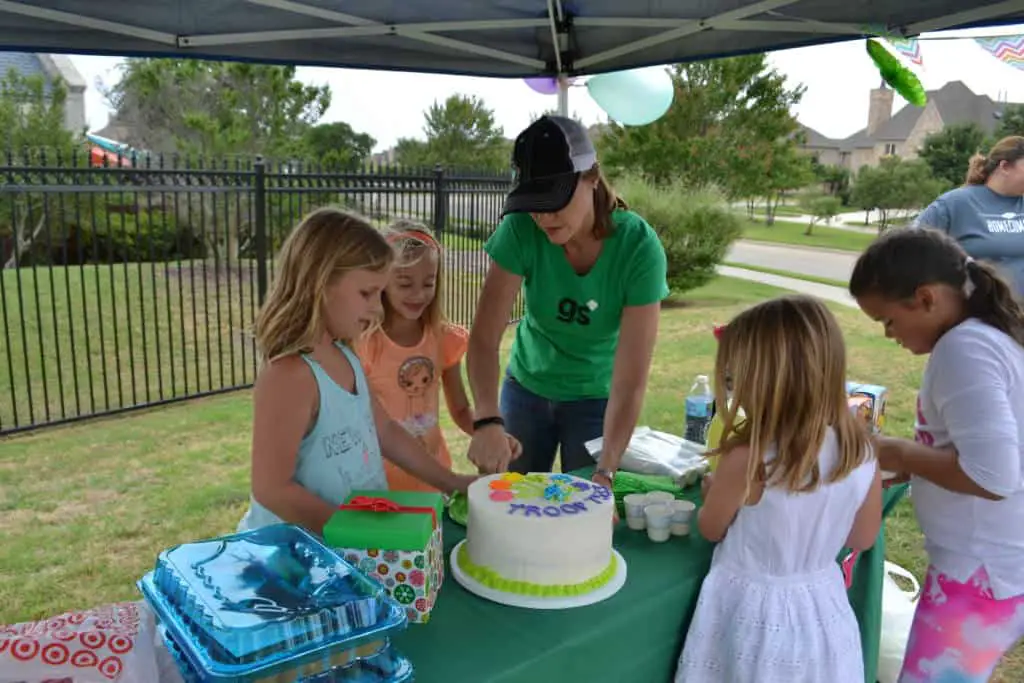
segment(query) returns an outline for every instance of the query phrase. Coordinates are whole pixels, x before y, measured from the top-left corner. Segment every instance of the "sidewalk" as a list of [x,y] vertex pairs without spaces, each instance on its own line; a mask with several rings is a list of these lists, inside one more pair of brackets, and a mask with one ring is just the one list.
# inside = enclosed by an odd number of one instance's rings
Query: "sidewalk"
[[845,289],[820,283],[723,265],[716,269],[721,275],[760,283],[814,296],[829,301],[856,308],[856,302]]

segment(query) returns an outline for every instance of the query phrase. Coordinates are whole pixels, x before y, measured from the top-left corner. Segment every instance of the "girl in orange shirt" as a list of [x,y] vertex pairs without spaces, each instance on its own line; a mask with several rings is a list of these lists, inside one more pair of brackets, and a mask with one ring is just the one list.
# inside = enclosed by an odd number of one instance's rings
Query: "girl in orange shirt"
[[[385,231],[386,238],[396,251],[396,263],[382,298],[384,314],[381,323],[365,335],[355,347],[372,391],[389,416],[422,442],[430,454],[445,468],[451,469],[451,459],[439,422],[439,397],[442,383],[449,412],[455,424],[467,434],[473,434],[473,414],[462,379],[461,364],[468,342],[468,331],[445,320],[440,293],[442,249],[427,227],[413,221],[399,220]],[[385,471],[390,490],[436,491],[430,485],[386,461]],[[519,444],[510,438],[514,455],[521,450]]]

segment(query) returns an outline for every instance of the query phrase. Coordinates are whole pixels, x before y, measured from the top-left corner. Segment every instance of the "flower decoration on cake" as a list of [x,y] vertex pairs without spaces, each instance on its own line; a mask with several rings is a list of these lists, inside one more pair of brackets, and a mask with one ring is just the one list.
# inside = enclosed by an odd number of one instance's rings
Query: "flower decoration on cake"
[[576,481],[572,482],[572,486],[576,489],[580,491],[588,491],[591,487],[589,483],[581,480]]
[[525,478],[524,475],[516,472],[507,472],[502,475],[501,480],[502,480],[514,483],[522,480]]
[[572,494],[572,488],[567,486],[560,485],[559,483],[552,483],[544,489],[544,499],[551,501],[563,502],[568,501]]
[[493,490],[511,490],[513,486],[513,482],[509,480],[505,479],[494,479],[489,483],[489,487]]
[[490,500],[497,502],[507,502],[513,500],[516,496],[511,490],[492,490],[490,494]]
[[572,477],[568,475],[564,474],[554,474],[550,476],[550,480],[554,482],[565,483],[572,483]]

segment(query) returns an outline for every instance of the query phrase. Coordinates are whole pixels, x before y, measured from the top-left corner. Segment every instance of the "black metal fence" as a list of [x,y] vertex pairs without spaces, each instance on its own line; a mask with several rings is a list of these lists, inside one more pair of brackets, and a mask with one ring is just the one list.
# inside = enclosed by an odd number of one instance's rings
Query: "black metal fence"
[[210,163],[182,157],[151,157],[96,161],[82,157],[62,158],[40,152],[6,157],[0,163],[0,333],[0,435],[248,387],[253,383],[258,364],[250,326],[274,272],[274,255],[291,228],[309,211],[322,205],[343,205],[383,224],[398,217],[415,218],[432,227],[445,247],[444,301],[449,319],[469,325],[487,261],[481,245],[497,223],[509,176],[377,168],[356,171],[332,170],[302,163],[265,163],[258,159]]

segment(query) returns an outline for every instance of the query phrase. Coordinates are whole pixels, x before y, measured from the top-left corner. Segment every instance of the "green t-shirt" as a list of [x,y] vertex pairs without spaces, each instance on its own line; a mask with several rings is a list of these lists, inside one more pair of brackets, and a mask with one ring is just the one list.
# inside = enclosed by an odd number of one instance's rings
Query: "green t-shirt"
[[612,214],[614,229],[605,239],[597,262],[586,275],[578,275],[569,263],[562,247],[551,243],[528,214],[508,214],[485,245],[485,250],[500,267],[524,279],[526,313],[517,328],[509,365],[511,375],[529,391],[550,400],[570,400],[608,397],[623,308],[627,306],[642,306],[660,301],[668,295],[665,251],[655,231],[644,219],[632,211],[618,210]]

